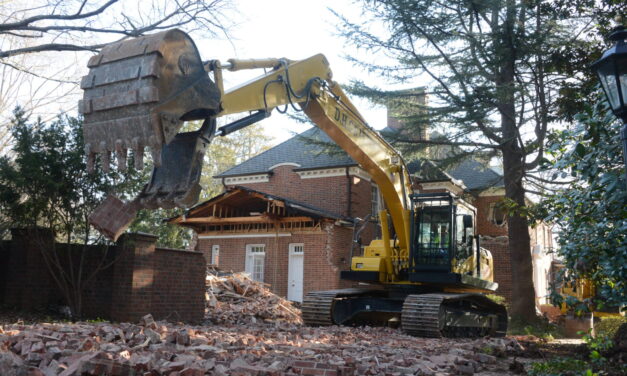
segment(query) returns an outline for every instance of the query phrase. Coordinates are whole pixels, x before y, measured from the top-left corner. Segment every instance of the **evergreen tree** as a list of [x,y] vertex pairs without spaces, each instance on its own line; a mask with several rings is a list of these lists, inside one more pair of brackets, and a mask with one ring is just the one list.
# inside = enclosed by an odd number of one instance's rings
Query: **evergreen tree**
[[[359,2],[363,7],[362,17],[356,22],[340,15],[340,32],[349,42],[370,53],[380,52],[381,59],[364,61],[354,57],[349,57],[353,62],[397,84],[423,86],[426,79],[434,83],[428,91],[430,102],[426,107],[408,99],[405,91],[388,91],[370,87],[361,82],[354,82],[351,92],[385,104],[404,119],[405,124],[415,130],[399,133],[396,144],[401,147],[438,144],[451,145],[450,151],[464,154],[482,152],[502,158],[506,196],[510,207],[521,209],[509,212],[508,229],[514,300],[511,304],[511,314],[530,321],[535,315],[535,302],[530,249],[529,222],[525,215],[525,197],[530,185],[540,183],[532,175],[545,160],[545,145],[548,126],[558,120],[568,119],[580,108],[591,88],[588,66],[598,55],[600,48],[597,26],[607,29],[609,17],[624,12],[626,5],[621,1],[475,0],[364,0]],[[420,132],[427,122],[441,130],[442,137],[426,141],[410,136]],[[384,28],[377,27],[383,22]]]
[[588,105],[577,117],[577,126],[550,133],[547,152],[553,161],[547,166],[553,173],[552,180],[564,182],[559,190],[545,199],[536,209],[539,219],[560,224],[558,254],[566,266],[567,272],[561,278],[570,282],[580,279],[591,279],[595,284],[598,296],[582,303],[589,307],[608,305],[618,307],[627,307],[627,196],[621,147],[620,126],[604,101]]

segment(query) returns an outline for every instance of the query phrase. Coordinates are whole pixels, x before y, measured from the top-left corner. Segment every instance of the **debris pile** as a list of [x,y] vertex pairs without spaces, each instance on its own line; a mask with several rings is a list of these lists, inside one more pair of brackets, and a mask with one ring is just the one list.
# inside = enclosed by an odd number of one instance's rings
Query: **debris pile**
[[245,273],[222,273],[214,269],[208,269],[206,280],[206,318],[209,323],[218,324],[255,324],[259,322],[283,322],[297,324],[302,324],[301,313],[291,302],[271,292],[266,284],[253,280]]
[[139,324],[123,323],[119,324],[105,323],[45,324],[27,325],[13,324],[0,326],[0,376],[31,375],[43,376],[106,375],[166,375],[170,376],[239,375],[445,375],[453,374],[471,375],[478,371],[502,375],[510,374],[508,360],[498,357],[499,351],[506,352],[519,346],[515,339],[486,339],[472,340],[419,338],[408,336],[397,330],[386,328],[360,328],[338,327],[313,328],[283,322],[273,325],[201,326],[184,326],[154,321],[149,314]]

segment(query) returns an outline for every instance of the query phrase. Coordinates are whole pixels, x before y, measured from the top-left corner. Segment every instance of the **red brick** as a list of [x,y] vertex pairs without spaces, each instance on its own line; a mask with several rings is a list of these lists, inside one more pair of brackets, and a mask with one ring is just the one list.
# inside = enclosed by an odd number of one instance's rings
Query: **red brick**
[[325,375],[327,371],[328,370],[313,368],[304,368],[301,370],[301,374],[304,375]]

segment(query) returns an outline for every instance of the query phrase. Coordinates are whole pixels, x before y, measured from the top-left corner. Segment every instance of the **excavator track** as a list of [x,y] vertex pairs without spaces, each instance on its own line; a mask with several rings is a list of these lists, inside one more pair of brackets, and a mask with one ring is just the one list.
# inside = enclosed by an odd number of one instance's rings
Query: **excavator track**
[[347,296],[357,296],[362,295],[371,290],[351,288],[349,289],[345,289],[322,291],[310,292],[304,297],[301,309],[302,313],[302,318],[305,324],[311,326],[328,326],[337,324],[333,320],[333,305],[336,298]]
[[442,302],[445,298],[440,294],[426,294],[424,295],[409,295],[405,300],[402,313],[401,320],[402,329],[409,334],[416,336],[425,337],[441,338],[441,334],[442,326],[440,318],[442,314]]
[[505,336],[507,328],[507,314],[504,307],[493,302],[484,296],[476,294],[443,294],[428,294],[410,295],[405,299],[401,316],[402,329],[409,334],[417,336],[437,338],[446,337],[473,337],[489,335],[496,336]]

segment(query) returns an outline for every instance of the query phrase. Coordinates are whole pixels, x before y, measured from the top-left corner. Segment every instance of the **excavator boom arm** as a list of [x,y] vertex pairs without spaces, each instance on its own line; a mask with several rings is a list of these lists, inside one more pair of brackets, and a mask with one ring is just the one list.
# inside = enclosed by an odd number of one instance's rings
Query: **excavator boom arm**
[[[298,103],[306,115],[340,147],[350,155],[370,175],[379,188],[393,222],[400,248],[407,249],[409,242],[408,197],[411,192],[411,181],[401,155],[375,131],[369,126],[338,84],[331,79],[332,75],[328,62],[323,55],[319,54],[303,60],[290,63],[280,64],[278,68],[242,85],[226,91],[222,98],[222,111],[219,116],[239,112],[255,110],[270,110],[276,107]],[[229,60],[236,64],[238,60]]]

